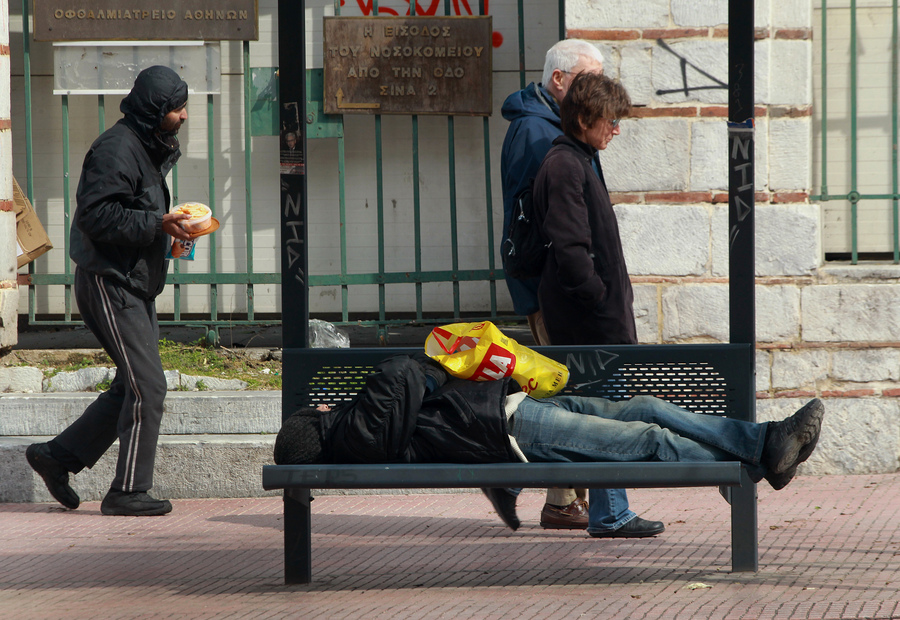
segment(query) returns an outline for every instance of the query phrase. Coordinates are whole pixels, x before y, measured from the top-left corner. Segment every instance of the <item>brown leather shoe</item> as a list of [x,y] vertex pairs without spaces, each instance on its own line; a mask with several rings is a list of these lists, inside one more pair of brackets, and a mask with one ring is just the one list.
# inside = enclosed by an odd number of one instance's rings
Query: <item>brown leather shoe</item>
[[588,524],[588,503],[579,497],[567,506],[561,507],[545,503],[541,513],[540,526],[546,529],[585,529]]

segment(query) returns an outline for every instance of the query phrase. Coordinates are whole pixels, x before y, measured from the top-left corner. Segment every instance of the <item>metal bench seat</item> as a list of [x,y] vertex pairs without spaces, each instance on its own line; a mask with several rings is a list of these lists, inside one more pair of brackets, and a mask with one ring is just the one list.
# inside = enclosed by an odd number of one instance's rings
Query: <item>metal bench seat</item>
[[[602,488],[718,486],[732,507],[732,567],[734,571],[756,571],[758,561],[756,507],[756,489],[739,461],[710,463],[544,463],[315,465],[275,465],[263,467],[263,486],[267,489],[285,489],[285,583],[308,583],[312,580],[310,492],[314,489],[380,489],[509,487],[532,488],[565,487]],[[618,401],[639,394],[652,394],[699,413],[752,420],[753,377],[754,351],[750,344],[580,347],[544,347],[537,350],[567,365],[571,378],[561,394],[596,396]],[[393,354],[408,354],[420,349],[295,349],[284,349],[285,367],[291,367],[291,381],[283,386],[285,416],[302,406],[333,405],[350,399],[363,387],[365,378],[377,362]]]

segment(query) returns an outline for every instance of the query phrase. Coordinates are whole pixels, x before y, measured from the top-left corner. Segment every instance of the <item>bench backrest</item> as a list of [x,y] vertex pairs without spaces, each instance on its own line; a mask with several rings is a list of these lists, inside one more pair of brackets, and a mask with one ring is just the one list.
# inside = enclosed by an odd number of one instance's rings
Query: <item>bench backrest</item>
[[[612,400],[626,399],[638,394],[653,395],[695,412],[745,419],[751,417],[747,405],[753,395],[755,381],[753,347],[748,344],[711,344],[707,345],[636,345],[557,347],[535,347],[537,351],[565,364],[570,369],[570,379],[562,394],[603,397]],[[283,386],[284,416],[289,415],[301,406],[332,405],[351,399],[363,387],[365,378],[376,363],[390,355],[420,351],[412,348],[353,348],[349,349],[284,349],[285,382]]]

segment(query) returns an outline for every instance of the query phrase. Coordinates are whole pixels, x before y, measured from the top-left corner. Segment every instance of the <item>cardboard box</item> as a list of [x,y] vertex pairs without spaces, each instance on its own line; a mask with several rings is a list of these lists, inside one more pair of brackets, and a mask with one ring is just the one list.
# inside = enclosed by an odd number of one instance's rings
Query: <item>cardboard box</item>
[[14,205],[16,216],[17,255],[17,269],[22,267],[48,251],[53,247],[46,232],[26,195],[21,189],[17,182],[13,178],[14,190]]

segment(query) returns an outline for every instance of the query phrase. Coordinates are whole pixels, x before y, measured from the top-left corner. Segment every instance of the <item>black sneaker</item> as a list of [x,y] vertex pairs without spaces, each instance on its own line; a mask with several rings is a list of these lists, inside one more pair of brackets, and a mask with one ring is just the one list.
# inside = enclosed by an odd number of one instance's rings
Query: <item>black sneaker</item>
[[29,445],[26,451],[26,459],[33,470],[41,476],[50,494],[60,503],[68,509],[77,509],[80,503],[80,499],[76,492],[69,486],[69,471],[52,456],[47,442]]
[[769,472],[766,473],[764,477],[774,490],[780,490],[786,487],[796,475],[798,466],[794,465],[785,472],[780,474],[776,474]]
[[824,404],[818,399],[813,399],[794,414],[785,420],[769,423],[762,458],[762,463],[770,474],[784,474],[810,456],[818,440],[824,413]]
[[101,513],[105,515],[118,516],[155,516],[164,515],[172,511],[172,504],[167,500],[158,500],[152,497],[145,492],[126,492],[110,489],[101,504]]
[[774,490],[780,490],[787,486],[796,474],[799,465],[807,460],[814,450],[818,441],[819,435],[818,431],[812,440],[808,443],[800,450],[797,458],[793,465],[788,468],[784,473],[778,474],[767,472],[764,477],[767,482],[772,486]]

